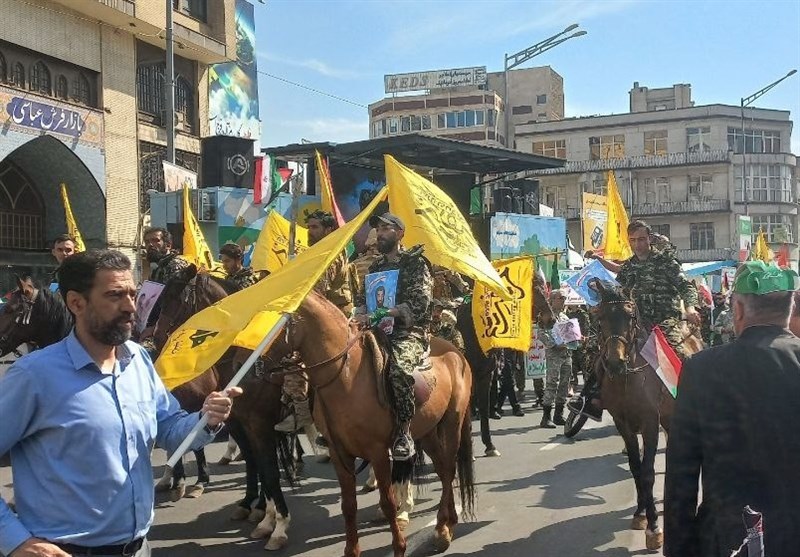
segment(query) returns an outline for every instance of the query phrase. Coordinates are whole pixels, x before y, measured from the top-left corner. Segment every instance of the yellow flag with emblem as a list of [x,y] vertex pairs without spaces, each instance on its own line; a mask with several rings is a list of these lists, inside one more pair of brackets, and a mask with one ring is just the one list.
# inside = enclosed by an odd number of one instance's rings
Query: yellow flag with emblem
[[199,226],[199,224],[191,208],[189,188],[184,184],[183,191],[183,213],[184,221],[183,250],[182,257],[198,267],[210,273],[224,278],[226,274],[220,264],[216,262],[212,253]]
[[606,239],[604,253],[604,258],[612,260],[627,260],[633,255],[627,238],[627,228],[629,223],[629,219],[619,192],[614,171],[608,171],[607,190],[607,200],[608,204],[606,232]]
[[769,248],[763,228],[760,228],[753,249],[753,259],[762,261],[769,264],[773,259],[773,251]]
[[165,385],[171,389],[196,377],[211,367],[233,345],[253,349],[263,340],[266,334],[278,321],[282,313],[294,312],[331,264],[342,252],[355,233],[363,226],[387,194],[385,187],[359,215],[312,246],[275,272],[251,287],[233,294],[192,316],[171,335],[155,365]]
[[[267,216],[254,248],[251,264],[252,268],[257,271],[267,271],[274,273],[289,261],[289,253],[290,221],[273,209]],[[308,248],[308,230],[298,225],[296,229],[295,240],[295,253],[300,254]]]
[[62,201],[64,206],[67,231],[75,240],[75,252],[83,252],[86,248],[71,209],[71,207],[67,192],[66,184],[61,183],[61,193]]
[[533,282],[534,262],[531,256],[492,261],[492,265],[496,269],[504,284],[512,296],[512,300],[503,300],[481,283],[476,283],[472,300],[472,317],[479,344],[484,353],[494,348],[507,348],[527,352],[530,348],[532,333],[533,303]]
[[408,247],[423,243],[425,249],[424,254],[432,263],[463,274],[483,283],[505,300],[512,295],[506,290],[501,278],[478,245],[466,220],[451,198],[433,183],[395,160],[391,155],[385,155],[386,176],[389,187],[389,204],[391,212],[400,218],[405,226],[403,244]]

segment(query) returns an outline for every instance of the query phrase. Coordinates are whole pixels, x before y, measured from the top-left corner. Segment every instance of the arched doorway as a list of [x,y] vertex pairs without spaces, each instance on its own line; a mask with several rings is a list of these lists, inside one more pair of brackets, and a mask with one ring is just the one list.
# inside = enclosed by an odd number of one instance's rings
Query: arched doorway
[[66,232],[65,214],[60,194],[60,183],[67,184],[73,213],[87,247],[102,247],[106,245],[106,210],[105,197],[98,183],[79,157],[58,139],[44,135],[24,143],[0,161],[0,296],[16,287],[15,276],[28,274],[41,282],[47,282],[56,264],[50,253],[52,239]]

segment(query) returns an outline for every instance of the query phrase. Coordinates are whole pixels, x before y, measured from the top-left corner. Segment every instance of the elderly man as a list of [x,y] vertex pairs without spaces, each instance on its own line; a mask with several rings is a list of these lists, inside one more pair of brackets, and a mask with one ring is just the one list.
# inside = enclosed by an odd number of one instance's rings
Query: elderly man
[[[800,437],[786,427],[794,422],[800,396],[800,340],[788,330],[793,294],[798,285],[797,274],[753,261],[741,265],[734,281],[732,301],[736,339],[730,343],[701,351],[684,363],[668,442],[665,494],[665,556],[670,557],[729,557],[747,535],[742,519],[742,511],[746,504],[764,515],[764,555],[771,557],[794,557],[800,553],[796,536],[800,529],[800,513],[797,507],[800,496]],[[698,488],[702,477],[702,499],[698,508]]]

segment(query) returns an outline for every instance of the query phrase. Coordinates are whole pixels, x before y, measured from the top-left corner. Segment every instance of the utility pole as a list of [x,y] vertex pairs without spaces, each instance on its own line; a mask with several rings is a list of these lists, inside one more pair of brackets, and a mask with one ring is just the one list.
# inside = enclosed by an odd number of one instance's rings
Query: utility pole
[[173,15],[173,0],[165,0],[166,8],[166,70],[165,79],[166,85],[165,112],[166,112],[164,125],[166,130],[167,146],[166,161],[175,164],[175,81],[174,58]]

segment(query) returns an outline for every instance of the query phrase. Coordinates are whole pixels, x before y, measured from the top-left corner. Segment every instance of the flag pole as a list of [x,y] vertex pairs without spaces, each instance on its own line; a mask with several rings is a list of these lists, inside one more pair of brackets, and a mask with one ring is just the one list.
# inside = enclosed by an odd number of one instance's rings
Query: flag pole
[[[239,385],[256,361],[272,343],[283,328],[288,322],[290,318],[290,314],[284,313],[266,335],[226,386],[225,391]],[[181,458],[189,449],[201,429],[207,425],[208,419],[208,415],[202,414],[199,421],[168,460],[166,465],[173,468]]]
[[288,258],[293,259],[296,254],[296,231],[299,208],[300,187],[298,178],[300,175],[300,171],[298,174],[290,178],[293,182],[290,188],[292,195],[290,228],[289,235],[289,241]]

